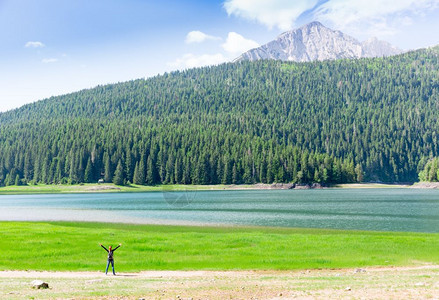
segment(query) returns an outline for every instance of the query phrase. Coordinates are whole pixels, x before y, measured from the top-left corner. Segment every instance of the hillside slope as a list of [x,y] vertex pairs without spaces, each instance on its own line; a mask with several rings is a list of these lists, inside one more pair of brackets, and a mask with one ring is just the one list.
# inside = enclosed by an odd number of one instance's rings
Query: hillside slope
[[353,182],[361,179],[364,171],[364,180],[399,181],[413,181],[417,179],[418,165],[422,165],[425,158],[439,154],[438,134],[439,104],[439,47],[384,58],[371,58],[305,63],[273,61],[240,62],[171,73],[149,79],[96,87],[92,89],[40,101],[0,115],[0,177],[2,183],[13,184],[15,180],[43,182],[93,182],[100,178],[152,184],[157,183],[241,183],[264,182]]

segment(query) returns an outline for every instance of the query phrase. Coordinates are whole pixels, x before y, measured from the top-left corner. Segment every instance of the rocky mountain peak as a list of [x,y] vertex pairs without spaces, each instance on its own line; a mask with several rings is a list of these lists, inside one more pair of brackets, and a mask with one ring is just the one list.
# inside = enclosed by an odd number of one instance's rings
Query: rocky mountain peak
[[252,61],[262,59],[268,59],[304,62],[319,60],[329,60],[347,58],[376,57],[395,55],[403,52],[386,42],[373,38],[362,43],[352,37],[341,32],[326,27],[318,21],[314,21],[299,28],[285,32],[280,35],[274,40],[260,47],[250,50],[246,52],[236,59],[236,61],[247,60]]

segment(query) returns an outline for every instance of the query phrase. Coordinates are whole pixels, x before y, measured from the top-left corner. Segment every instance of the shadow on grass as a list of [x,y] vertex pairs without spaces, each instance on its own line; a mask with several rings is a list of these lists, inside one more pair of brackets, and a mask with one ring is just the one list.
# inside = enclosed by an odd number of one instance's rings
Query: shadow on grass
[[117,274],[112,276],[121,277],[137,277],[140,275],[132,274]]
[[128,185],[124,185],[120,186],[123,187],[135,189],[140,189],[138,188],[140,187],[136,186],[130,184],[126,184]]

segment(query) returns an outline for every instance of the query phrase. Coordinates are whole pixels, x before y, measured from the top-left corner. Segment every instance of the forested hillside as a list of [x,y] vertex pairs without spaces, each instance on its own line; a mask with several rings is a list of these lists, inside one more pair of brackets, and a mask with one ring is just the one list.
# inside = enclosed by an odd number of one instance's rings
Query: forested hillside
[[171,183],[201,184],[214,183],[293,182],[347,182],[377,180],[389,182],[414,181],[428,158],[439,155],[438,133],[439,129],[439,47],[385,58],[331,61],[307,63],[290,63],[274,61],[239,62],[172,73],[148,79],[103,86],[37,102],[0,115],[0,178],[3,184],[26,182],[58,183],[95,182],[100,178],[118,183],[133,182],[144,184]]

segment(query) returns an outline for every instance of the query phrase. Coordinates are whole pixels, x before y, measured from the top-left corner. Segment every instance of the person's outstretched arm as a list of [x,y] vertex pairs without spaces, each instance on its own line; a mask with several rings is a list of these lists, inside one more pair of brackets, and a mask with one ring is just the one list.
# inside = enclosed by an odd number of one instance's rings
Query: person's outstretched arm
[[109,252],[108,249],[101,244],[100,245],[101,247],[108,252]]
[[113,249],[113,251],[114,251],[120,247],[121,245],[120,243],[118,246]]

